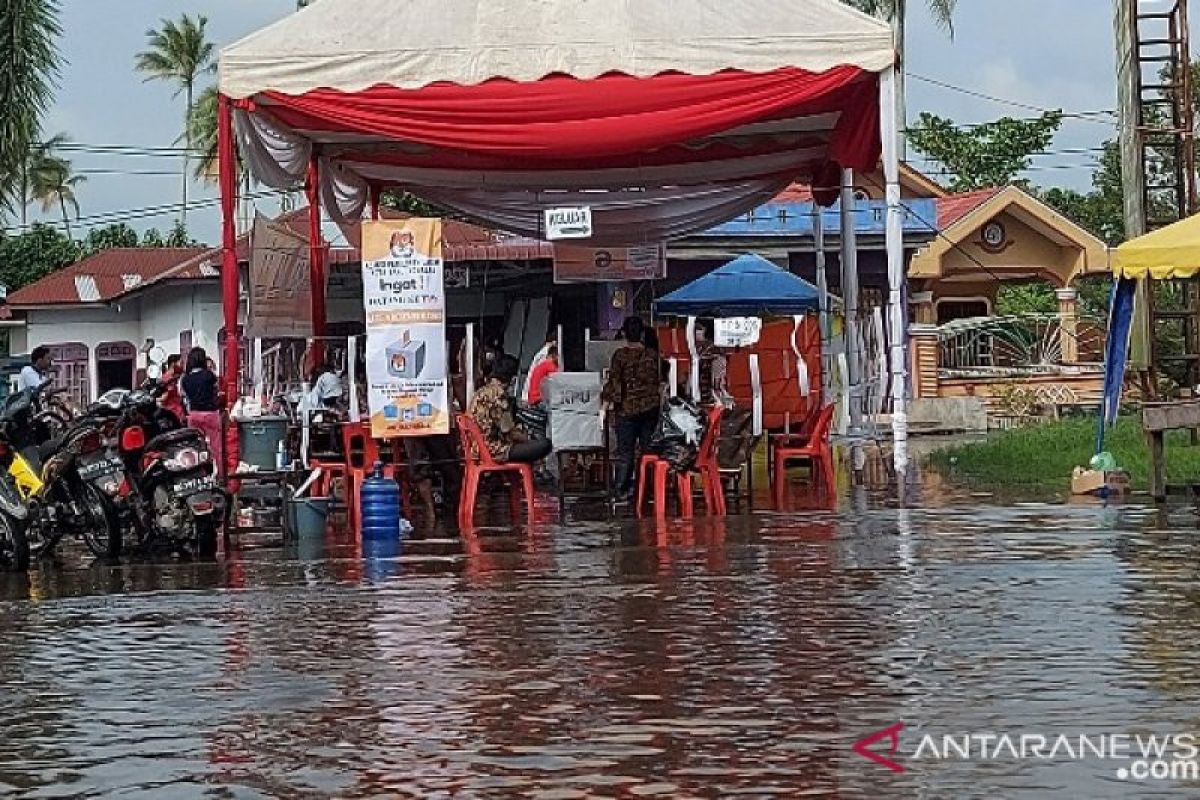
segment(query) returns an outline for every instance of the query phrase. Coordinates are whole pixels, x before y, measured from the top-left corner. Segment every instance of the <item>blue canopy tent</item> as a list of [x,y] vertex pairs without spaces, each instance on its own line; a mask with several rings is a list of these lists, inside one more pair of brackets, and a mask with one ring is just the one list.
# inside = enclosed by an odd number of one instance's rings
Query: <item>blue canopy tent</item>
[[[808,370],[794,337],[799,331],[801,317],[807,313],[820,311],[824,293],[812,284],[759,256],[747,253],[654,302],[654,313],[689,317],[687,339],[693,364],[697,359],[695,340],[695,317],[792,317],[795,322],[792,345],[796,358],[798,383],[802,395],[808,395]],[[754,431],[756,435],[762,432],[761,384],[757,356],[751,355],[751,378],[754,397]],[[691,385],[693,396],[699,395],[698,370],[691,370]]]
[[818,311],[820,307],[820,290],[812,284],[757,255],[746,254],[657,300],[654,305],[655,313],[680,316],[730,317],[792,316]]

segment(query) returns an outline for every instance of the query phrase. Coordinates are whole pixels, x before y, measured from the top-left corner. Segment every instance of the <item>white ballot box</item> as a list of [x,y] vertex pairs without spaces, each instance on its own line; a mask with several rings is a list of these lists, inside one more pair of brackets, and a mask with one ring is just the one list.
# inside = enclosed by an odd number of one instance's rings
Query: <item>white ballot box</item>
[[549,435],[556,451],[582,450],[603,447],[603,440],[601,392],[601,378],[598,372],[560,372],[548,376],[543,383],[543,395],[549,411]]

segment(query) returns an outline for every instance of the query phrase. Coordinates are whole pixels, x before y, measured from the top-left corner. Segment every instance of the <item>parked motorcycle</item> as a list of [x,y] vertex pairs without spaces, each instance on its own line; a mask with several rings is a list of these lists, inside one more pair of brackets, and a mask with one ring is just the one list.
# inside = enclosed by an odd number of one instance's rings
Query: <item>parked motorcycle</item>
[[141,545],[147,548],[162,544],[177,552],[209,559],[216,555],[218,533],[230,504],[226,493],[217,485],[214,462],[203,433],[182,426],[172,413],[160,407],[156,401],[164,386],[152,378],[145,387],[126,394],[121,400],[121,411],[113,432],[124,473],[125,487],[119,490],[126,498]]
[[[100,429],[89,419],[64,420],[47,418],[46,401],[48,384],[11,395],[0,414],[0,466],[14,486],[26,514],[24,531],[30,557],[37,558],[53,553],[66,536],[73,535],[81,539],[95,556],[114,558],[119,556],[121,548],[121,527],[111,504],[97,487],[80,476],[78,469],[80,459],[104,450]],[[0,498],[1,516],[14,516]],[[47,430],[52,431],[65,424],[65,429],[43,440]],[[0,496],[5,492],[0,481]]]

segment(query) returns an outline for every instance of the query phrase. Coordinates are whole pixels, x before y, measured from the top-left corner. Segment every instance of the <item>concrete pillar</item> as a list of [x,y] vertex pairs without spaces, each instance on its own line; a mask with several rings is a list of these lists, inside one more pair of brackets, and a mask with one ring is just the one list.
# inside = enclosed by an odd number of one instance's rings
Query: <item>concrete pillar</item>
[[1062,364],[1078,364],[1079,357],[1077,336],[1078,332],[1078,317],[1077,290],[1073,288],[1056,289],[1060,327],[1060,345],[1061,353],[1060,360]]
[[940,344],[937,327],[929,324],[915,323],[908,327],[912,353],[912,385],[915,398],[935,398],[939,396]]

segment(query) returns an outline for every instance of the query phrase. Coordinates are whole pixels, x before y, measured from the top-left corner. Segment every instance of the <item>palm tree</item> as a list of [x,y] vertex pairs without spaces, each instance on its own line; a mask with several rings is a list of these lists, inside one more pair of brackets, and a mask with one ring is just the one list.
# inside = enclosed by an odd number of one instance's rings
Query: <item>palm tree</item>
[[[903,132],[907,125],[905,78],[906,28],[909,7],[907,0],[844,0],[864,12],[890,20],[892,24],[899,60],[899,67],[896,72],[898,104],[897,115],[899,119],[901,132],[900,137],[901,157],[906,158],[906,136]],[[926,5],[936,24],[945,30],[953,38],[954,33],[953,20],[958,0],[926,0]]]
[[198,95],[189,120],[189,127],[184,139],[189,140],[198,158],[194,173],[195,178],[212,182],[217,176],[218,148],[217,134],[218,124],[218,91],[215,85],[207,88]]
[[25,227],[28,221],[28,207],[36,198],[32,190],[36,186],[44,186],[54,181],[54,174],[60,168],[61,160],[56,153],[70,138],[64,133],[59,133],[45,141],[34,145],[29,150],[20,177],[20,186],[17,194],[20,204],[21,225]]
[[[899,25],[903,25],[903,20],[907,13],[907,6],[908,0],[849,0],[850,4],[867,13],[887,19],[896,21]],[[953,17],[958,0],[926,0],[929,11],[938,25],[953,34]]]
[[71,162],[49,153],[42,162],[41,169],[38,173],[31,173],[30,190],[32,198],[40,202],[43,212],[48,212],[57,207],[61,212],[67,237],[72,239],[69,210],[73,210],[75,218],[78,219],[80,212],[76,189],[86,182],[86,176],[73,174]]
[[183,163],[181,220],[186,223],[188,185],[191,178],[189,167],[192,141],[191,122],[195,104],[195,92],[197,80],[203,74],[212,72],[216,67],[213,59],[214,45],[206,39],[207,18],[203,16],[193,18],[184,13],[178,21],[162,20],[161,28],[147,31],[148,49],[136,55],[135,66],[138,71],[146,74],[145,80],[161,80],[176,84],[176,97],[183,93],[185,100],[184,131],[183,135],[185,148]]
[[62,59],[56,41],[62,31],[58,22],[59,0],[4,0],[0,5],[0,109],[4,109],[0,116],[0,204],[11,210],[24,199],[21,194],[25,163],[40,132],[40,119],[52,98]]

